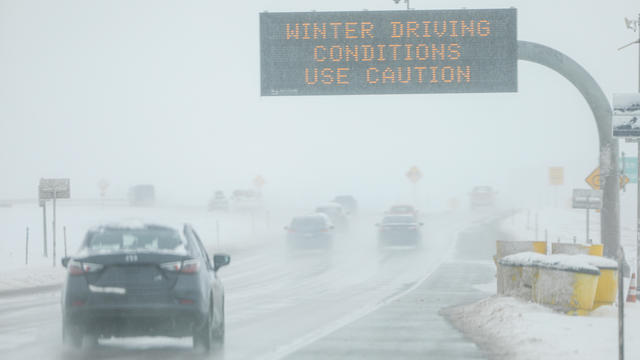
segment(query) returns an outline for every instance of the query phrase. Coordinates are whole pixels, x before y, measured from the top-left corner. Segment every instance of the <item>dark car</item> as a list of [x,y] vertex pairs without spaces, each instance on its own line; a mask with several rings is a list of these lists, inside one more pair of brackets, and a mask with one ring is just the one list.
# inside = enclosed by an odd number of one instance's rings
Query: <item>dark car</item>
[[347,213],[351,215],[355,215],[356,214],[358,209],[358,205],[357,201],[353,196],[349,195],[339,195],[334,198],[333,202],[341,205]]
[[496,192],[489,186],[475,186],[470,194],[470,205],[472,209],[491,207],[495,205]]
[[299,248],[324,248],[332,246],[334,227],[329,217],[324,214],[314,214],[312,215],[294,217],[289,226],[284,227],[287,232],[287,242],[290,247]]
[[392,205],[386,213],[388,214],[407,215],[419,216],[418,215],[418,211],[414,206],[410,205],[402,204],[398,204],[400,205]]
[[141,185],[137,185],[130,188],[128,192],[128,201],[131,206],[154,206],[156,201],[155,187],[152,185],[145,184]]
[[181,337],[192,336],[194,347],[201,347],[206,350],[223,343],[225,326],[224,317],[224,290],[216,271],[230,262],[230,257],[225,254],[216,254],[211,260],[197,234],[190,225],[183,225],[178,228],[149,224],[131,223],[101,226],[88,231],[79,251],[75,256],[63,258],[62,262],[68,273],[61,296],[64,342],[74,347],[82,346],[83,338],[95,341],[102,337],[159,336]]
[[349,220],[346,213],[341,205],[337,203],[330,203],[324,204],[316,207],[315,212],[327,215],[337,230],[343,232],[348,230],[349,224]]
[[378,241],[381,246],[392,245],[410,245],[419,246],[422,241],[422,237],[421,228],[424,224],[418,221],[414,215],[388,215],[383,218],[381,222],[375,225],[378,227]]

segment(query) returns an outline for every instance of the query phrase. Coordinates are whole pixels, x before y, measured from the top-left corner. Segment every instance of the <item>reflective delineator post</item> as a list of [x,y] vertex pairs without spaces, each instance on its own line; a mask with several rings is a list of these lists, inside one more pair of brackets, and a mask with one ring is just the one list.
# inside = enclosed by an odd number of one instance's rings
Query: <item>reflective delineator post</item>
[[618,321],[618,340],[619,360],[624,360],[624,305],[625,301],[624,297],[623,280],[623,270],[624,261],[621,250],[618,261]]
[[53,195],[53,211],[52,232],[52,251],[53,267],[57,266],[56,265],[56,191],[54,188]]
[[63,232],[64,250],[64,256],[67,257],[67,237],[66,226],[63,226]]
[[26,236],[25,253],[25,265],[28,265],[28,260],[29,242],[29,229],[27,226],[26,231]]
[[41,203],[43,211],[43,254],[46,258],[48,256],[47,245],[47,230],[46,209],[46,201],[42,199],[42,203]]

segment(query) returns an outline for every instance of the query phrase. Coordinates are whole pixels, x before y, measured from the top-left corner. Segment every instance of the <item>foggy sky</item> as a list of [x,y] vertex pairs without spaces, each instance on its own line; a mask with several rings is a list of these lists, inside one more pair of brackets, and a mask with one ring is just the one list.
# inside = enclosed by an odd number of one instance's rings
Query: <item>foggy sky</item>
[[[587,187],[583,180],[598,163],[598,136],[592,114],[578,91],[560,75],[533,63],[519,62],[518,94],[393,95],[260,98],[258,13],[262,11],[303,11],[400,10],[405,7],[390,0],[314,1],[48,1],[0,0],[0,198],[34,198],[39,177],[71,177],[73,197],[97,198],[100,178],[110,181],[109,197],[123,197],[128,187],[137,183],[156,183],[161,199],[204,204],[215,188],[227,191],[251,186],[252,178],[260,173],[267,181],[264,191],[270,198],[303,205],[348,192],[374,207],[407,199],[412,189],[403,174],[414,164],[426,175],[420,184],[420,195],[427,207],[443,206],[450,197],[463,197],[474,184],[494,185],[504,196],[543,200],[549,196],[548,166],[565,166],[567,184],[559,189],[561,197],[569,197],[572,187]],[[518,8],[518,39],[544,43],[570,56],[590,72],[610,99],[615,92],[638,92],[638,46],[615,50],[638,36],[624,26],[624,17],[637,17],[638,1],[453,1],[411,0],[415,9]],[[635,155],[635,146],[621,142],[621,150]]]

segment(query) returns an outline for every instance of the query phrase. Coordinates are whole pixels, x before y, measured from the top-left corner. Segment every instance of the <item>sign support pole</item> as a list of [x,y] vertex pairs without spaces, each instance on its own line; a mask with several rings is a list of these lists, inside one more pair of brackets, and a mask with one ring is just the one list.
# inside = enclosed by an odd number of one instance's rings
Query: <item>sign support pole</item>
[[[637,282],[636,287],[640,286],[640,142],[637,143],[638,151],[638,159],[637,157],[638,165],[638,178],[636,179],[637,187],[637,239],[636,270],[637,275],[636,278]],[[638,58],[638,89],[640,93],[640,29],[638,32],[638,51],[639,49]],[[640,28],[640,14],[638,14],[638,21],[636,26]]]
[[47,245],[47,230],[46,209],[46,201],[44,200],[42,201],[43,217],[43,253],[46,258],[48,256]]
[[622,252],[619,252],[618,267],[618,360],[624,360],[624,309],[625,301],[624,297],[623,280],[624,275],[622,270],[624,262]]
[[590,238],[589,234],[590,226],[590,218],[589,214],[590,204],[590,199],[591,198],[587,197],[587,203],[588,205],[586,209],[586,244],[590,244]]
[[53,211],[52,232],[52,251],[53,267],[57,266],[56,265],[56,191],[54,188],[53,195]]

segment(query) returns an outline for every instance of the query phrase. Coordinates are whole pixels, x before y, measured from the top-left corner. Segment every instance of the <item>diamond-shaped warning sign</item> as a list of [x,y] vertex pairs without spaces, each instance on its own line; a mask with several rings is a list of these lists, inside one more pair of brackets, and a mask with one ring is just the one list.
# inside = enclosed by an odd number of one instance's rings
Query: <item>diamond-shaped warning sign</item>
[[[601,188],[600,175],[600,168],[598,167],[589,174],[585,180],[590,187],[595,190],[600,190]],[[629,183],[629,178],[625,175],[621,175],[619,176],[620,184],[620,189],[622,189],[625,185]]]
[[407,177],[411,182],[416,183],[422,178],[422,172],[415,166],[413,166],[406,174]]

